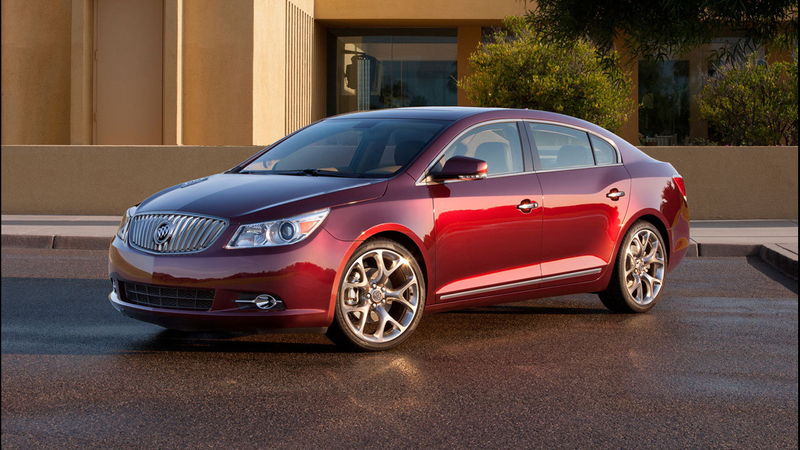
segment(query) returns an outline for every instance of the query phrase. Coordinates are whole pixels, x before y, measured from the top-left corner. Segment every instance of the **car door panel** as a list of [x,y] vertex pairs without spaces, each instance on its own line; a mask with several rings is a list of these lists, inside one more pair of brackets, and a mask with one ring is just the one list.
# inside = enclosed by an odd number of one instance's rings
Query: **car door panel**
[[[630,195],[630,178],[624,167],[618,165],[539,173],[543,194],[543,241],[541,256],[543,282],[541,287],[584,281],[597,278],[601,268],[613,260],[613,250],[627,211]],[[627,194],[616,200],[606,197],[614,188]],[[570,272],[577,276],[547,280]],[[578,272],[587,272],[581,276]]]
[[[538,259],[541,240],[541,209],[537,208],[528,213],[521,212],[516,206],[524,200],[541,204],[541,191],[536,174],[523,174],[476,181],[451,183],[429,186],[434,205],[437,264],[436,269],[437,293],[443,301],[463,299],[464,295],[453,295],[454,293],[529,280],[537,280],[541,275]],[[526,285],[529,289],[537,286],[538,280]]]

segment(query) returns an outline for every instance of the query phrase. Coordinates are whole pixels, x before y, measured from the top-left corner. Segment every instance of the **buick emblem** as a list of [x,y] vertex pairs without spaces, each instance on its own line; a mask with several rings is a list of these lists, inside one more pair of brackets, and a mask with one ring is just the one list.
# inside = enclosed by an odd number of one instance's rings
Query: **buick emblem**
[[172,224],[168,221],[164,220],[157,226],[153,235],[153,239],[155,243],[159,245],[163,244],[167,242],[171,236],[172,232]]

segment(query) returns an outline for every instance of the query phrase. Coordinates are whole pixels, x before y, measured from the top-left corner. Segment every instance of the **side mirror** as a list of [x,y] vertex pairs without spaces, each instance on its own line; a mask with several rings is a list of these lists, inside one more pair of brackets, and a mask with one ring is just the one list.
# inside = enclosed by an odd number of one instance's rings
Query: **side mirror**
[[474,180],[487,178],[488,166],[486,162],[479,159],[463,156],[455,156],[448,159],[441,171],[436,172],[432,172],[428,175],[435,181],[456,180]]

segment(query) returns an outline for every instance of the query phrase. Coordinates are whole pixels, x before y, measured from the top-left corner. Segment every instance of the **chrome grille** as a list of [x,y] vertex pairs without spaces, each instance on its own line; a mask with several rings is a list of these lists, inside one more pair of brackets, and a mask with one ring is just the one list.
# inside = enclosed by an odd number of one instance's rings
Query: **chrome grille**
[[214,291],[206,289],[189,289],[138,284],[127,282],[123,282],[126,302],[134,304],[159,308],[201,311],[206,311],[210,310],[213,302]]
[[[192,215],[155,213],[136,215],[132,218],[128,234],[128,243],[134,247],[148,252],[174,254],[195,252],[203,250],[213,243],[227,226],[227,222],[221,219]],[[155,241],[154,234],[159,226],[165,222],[169,222],[172,230],[168,240],[160,244]]]

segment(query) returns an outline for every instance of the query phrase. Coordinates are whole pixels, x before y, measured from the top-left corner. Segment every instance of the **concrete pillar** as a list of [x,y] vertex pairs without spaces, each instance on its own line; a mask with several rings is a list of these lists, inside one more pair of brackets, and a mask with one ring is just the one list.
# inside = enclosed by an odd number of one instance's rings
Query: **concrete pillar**
[[183,67],[182,63],[183,29],[183,0],[164,0],[163,60],[163,145],[181,145],[183,141],[182,129],[183,117],[182,103],[183,89]]
[[189,145],[252,145],[253,115],[253,71],[254,3],[249,1],[209,0],[193,0],[183,4],[183,143]]
[[1,4],[2,12],[2,49],[0,53],[2,60],[1,106],[2,126],[0,136],[2,144],[69,144],[71,132],[70,122],[71,38],[71,0],[3,0]]
[[94,109],[93,98],[94,38],[94,0],[72,0],[71,31],[71,48],[70,101],[70,145],[91,145],[93,141],[93,113]]
[[183,145],[265,145],[310,122],[312,115],[313,18],[314,0],[276,1],[272,0],[234,1],[226,0],[194,0],[183,3],[183,94]]
[[638,60],[628,60],[626,55],[622,55],[622,66],[623,68],[631,78],[632,82],[632,89],[628,99],[634,107],[632,113],[628,116],[628,120],[622,126],[620,130],[616,130],[618,135],[625,140],[633,145],[639,145],[639,110],[638,89],[639,85],[638,80]]
[[253,106],[252,110],[253,124],[251,143],[259,145],[268,145],[284,135],[286,124],[286,86],[287,82],[286,78],[287,2],[266,0],[256,0],[254,4],[253,72]]
[[[470,74],[468,62],[469,56],[476,51],[482,39],[482,26],[458,26],[457,61],[457,76],[459,81]],[[459,89],[457,95],[457,104],[460,106],[473,106],[473,104],[468,100],[464,91]]]

